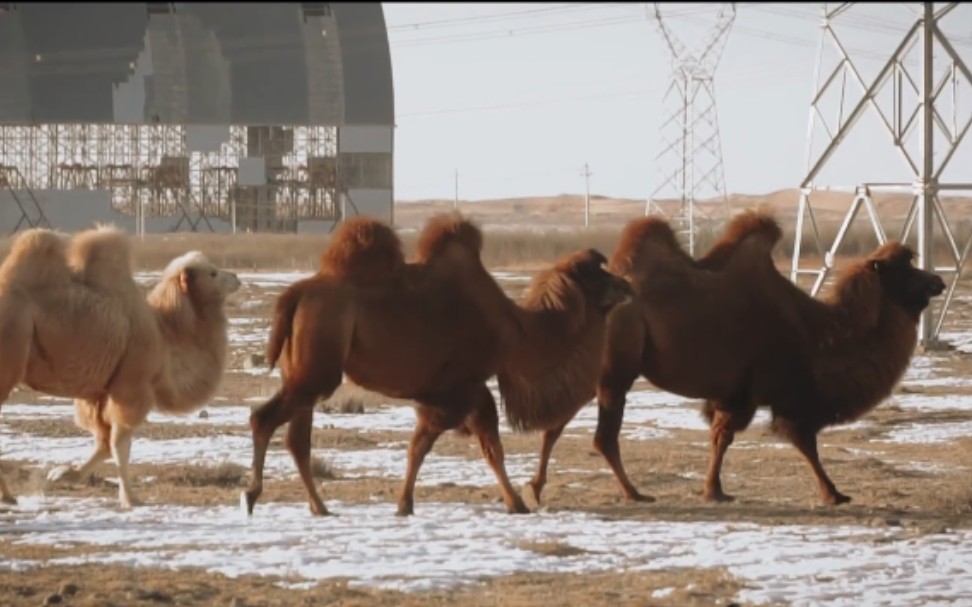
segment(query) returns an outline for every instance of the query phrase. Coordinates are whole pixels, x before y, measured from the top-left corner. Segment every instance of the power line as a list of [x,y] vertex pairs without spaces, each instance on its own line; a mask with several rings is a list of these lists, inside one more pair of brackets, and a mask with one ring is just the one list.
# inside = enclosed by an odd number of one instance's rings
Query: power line
[[492,21],[499,21],[526,16],[531,16],[582,10],[605,6],[604,4],[592,3],[582,3],[580,4],[568,4],[561,6],[546,6],[538,8],[466,17],[391,25],[386,26],[389,32],[406,30],[410,31],[446,27],[453,27]]
[[[664,92],[668,84],[630,90],[569,96],[487,105],[414,111],[397,113],[397,118],[414,118],[474,112],[518,109],[533,106],[548,106],[552,103],[559,103],[605,99],[620,99],[625,97],[649,95]],[[806,79],[805,74],[795,72],[792,66],[782,65],[770,70],[762,68],[746,72],[737,72],[732,74],[732,81],[728,82],[724,88],[732,89],[739,85],[749,85],[754,81],[788,82]],[[779,78],[784,75],[788,78]]]
[[644,21],[640,18],[616,16],[612,17],[592,19],[556,24],[507,28],[500,30],[492,30],[484,32],[438,36],[392,42],[391,47],[396,48],[402,48],[454,42],[467,42],[506,38],[517,36],[585,29],[606,26],[638,23]]

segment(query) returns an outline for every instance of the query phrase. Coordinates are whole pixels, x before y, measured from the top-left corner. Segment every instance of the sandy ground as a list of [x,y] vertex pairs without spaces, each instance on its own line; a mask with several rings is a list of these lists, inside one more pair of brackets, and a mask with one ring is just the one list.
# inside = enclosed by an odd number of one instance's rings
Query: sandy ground
[[[572,194],[561,194],[557,196],[516,198],[493,200],[459,200],[457,208],[490,229],[527,225],[550,227],[584,226],[584,195]],[[709,218],[718,219],[750,207],[763,205],[771,207],[784,225],[793,225],[797,213],[800,194],[797,189],[786,189],[764,194],[731,194],[724,200],[702,200],[695,203],[700,222],[704,223]],[[590,225],[595,226],[622,226],[633,217],[644,215],[647,201],[592,194],[590,201]],[[810,200],[816,219],[825,223],[840,223],[854,199],[854,193],[824,190],[818,190],[811,193]],[[395,224],[409,229],[418,227],[433,213],[453,209],[454,200],[423,200],[398,203],[395,208]],[[913,200],[911,195],[886,192],[874,192],[873,198],[877,211],[884,222],[898,222],[904,217]],[[944,206],[950,217],[966,217],[964,211],[954,216],[952,210],[967,208],[969,197],[958,196],[953,199],[944,199]],[[679,205],[673,201],[660,201],[652,210],[671,214],[677,212]],[[859,218],[867,221],[866,212],[862,211]]]
[[[657,500],[652,503],[626,503],[603,459],[592,448],[593,429],[575,420],[555,449],[540,511],[546,516],[591,515],[592,520],[662,527],[687,523],[775,526],[805,525],[839,530],[849,525],[916,541],[972,531],[972,489],[968,482],[972,456],[972,405],[972,383],[962,381],[969,375],[971,354],[957,350],[920,354],[895,397],[854,426],[826,430],[821,436],[821,458],[839,488],[855,500],[839,508],[821,506],[809,469],[795,450],[771,435],[760,419],[730,447],[723,475],[725,490],[738,498],[734,503],[714,505],[701,500],[702,479],[708,460],[708,436],[691,403],[684,409],[697,424],[662,426],[654,418],[634,422],[630,404],[625,433],[643,430],[650,439],[624,438],[621,449],[633,483]],[[519,572],[481,577],[476,583],[404,592],[351,584],[349,578],[334,577],[292,588],[298,577],[282,575],[224,575],[209,568],[144,566],[87,562],[105,550],[91,541],[33,542],[30,527],[56,515],[83,529],[87,514],[28,513],[13,507],[0,517],[0,604],[12,607],[47,605],[380,605],[686,605],[757,604],[737,599],[750,582],[719,566],[696,565],[655,570],[620,565],[613,570],[572,573]],[[191,459],[174,463],[156,463],[142,444],[180,439],[227,437],[248,441],[245,414],[208,424],[156,420],[139,432],[133,454],[136,491],[150,506],[198,506],[207,509],[234,507],[247,480],[248,445],[229,454],[244,464]],[[15,493],[30,500],[55,500],[53,508],[67,508],[99,498],[109,512],[115,511],[114,465],[106,463],[88,483],[49,485],[43,479],[52,464],[33,461],[35,454],[9,450],[11,437],[28,437],[41,452],[58,439],[85,438],[68,416],[42,416],[0,414],[0,448],[7,442],[2,461]],[[205,410],[216,420],[221,408],[253,404],[273,392],[278,379],[245,367],[251,355],[262,352],[269,308],[282,287],[271,282],[246,284],[230,304],[236,332],[228,372],[216,399]],[[417,515],[437,504],[458,504],[504,515],[498,491],[473,439],[447,434],[435,445],[434,454],[459,460],[457,468],[486,480],[470,484],[448,481],[420,483],[415,495]],[[400,477],[393,474],[357,473],[347,464],[338,467],[323,461],[319,483],[328,506],[343,520],[364,508],[376,508],[378,518],[393,518]],[[315,452],[396,449],[398,465],[403,467],[408,428],[368,430],[343,427],[321,407],[313,438]],[[288,521],[315,530],[326,529],[336,518],[313,518],[306,512],[303,488],[291,474],[269,477],[258,510],[267,514],[259,525],[273,526],[277,508],[293,504],[298,510]],[[567,559],[584,552],[571,537],[553,534],[540,541],[522,540],[520,547],[538,559]],[[521,461],[532,472],[541,436],[502,430],[508,461]],[[961,338],[972,331],[972,304],[961,298],[954,305],[946,330]],[[365,394],[363,419],[397,403]],[[8,400],[40,410],[47,399],[22,390]],[[931,408],[908,405],[924,398],[956,405]],[[892,440],[908,430],[922,431],[926,439]],[[234,560],[260,559],[259,549],[235,553]],[[514,296],[525,283],[514,280],[502,283]],[[957,576],[952,596],[970,596]],[[144,527],[146,537],[172,527]],[[642,381],[635,390],[647,394],[654,390]],[[807,604],[785,599],[758,604]],[[849,539],[850,548],[873,539]],[[272,448],[282,449],[279,431]],[[843,597],[855,601],[853,587]],[[591,405],[582,414],[594,416]]]

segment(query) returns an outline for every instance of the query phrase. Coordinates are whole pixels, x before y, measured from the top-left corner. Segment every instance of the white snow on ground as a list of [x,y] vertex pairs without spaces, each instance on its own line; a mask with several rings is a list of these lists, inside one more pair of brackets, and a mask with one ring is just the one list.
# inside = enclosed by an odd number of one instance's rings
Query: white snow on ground
[[972,421],[951,423],[928,424],[909,423],[901,427],[892,430],[888,432],[887,442],[910,443],[946,443],[958,438],[972,437]]
[[926,411],[961,410],[972,411],[972,395],[942,395],[912,394],[896,394],[889,401],[901,409],[912,409]]
[[[18,544],[94,547],[94,553],[45,561],[5,561],[0,567],[23,570],[38,566],[101,563],[168,569],[198,568],[233,576],[249,574],[290,576],[308,582],[347,576],[354,585],[417,591],[473,583],[481,576],[499,576],[520,572],[576,573],[602,571],[637,571],[725,567],[747,586],[736,599],[758,604],[774,601],[796,606],[827,604],[835,607],[869,605],[957,605],[972,602],[972,533],[965,531],[920,536],[901,528],[833,527],[611,520],[581,511],[542,512],[518,516],[506,515],[501,506],[427,502],[417,504],[414,517],[396,518],[392,502],[360,505],[329,501],[326,506],[339,517],[311,518],[304,504],[258,503],[252,519],[246,519],[237,506],[199,507],[160,505],[120,511],[110,499],[25,498],[17,509],[0,515],[0,534]],[[568,545],[580,550],[569,556],[538,554],[528,547],[537,543]]]
[[[157,440],[137,438],[132,442],[131,462],[138,463],[216,466],[228,463],[250,468],[252,456],[251,437],[241,434],[237,435],[221,434],[206,437]],[[46,468],[69,464],[80,464],[88,458],[94,446],[93,440],[88,436],[48,438],[22,433],[16,434],[0,427],[0,457],[7,460],[16,460],[38,464]],[[383,446],[375,449],[352,450],[338,449],[316,449],[312,452],[344,478],[373,477],[404,479],[406,463],[406,449]],[[496,484],[495,476],[477,450],[470,450],[470,458],[439,455],[433,451],[427,457],[420,470],[418,484],[422,486],[433,486],[445,483],[488,487]],[[270,479],[297,475],[290,453],[282,449],[270,449],[266,461],[265,476]],[[512,482],[523,483],[531,478],[536,464],[535,456],[531,454],[507,454],[505,460],[507,472]]]
[[940,355],[918,354],[912,358],[910,365],[903,378],[901,383],[906,386],[915,387],[948,387],[963,388],[972,387],[972,376],[961,375],[957,376],[949,375],[943,377],[940,369],[944,358]]
[[[582,511],[506,515],[500,503],[479,504],[416,502],[416,516],[404,519],[394,516],[394,503],[348,504],[328,500],[327,507],[341,516],[311,519],[302,495],[289,504],[260,502],[252,519],[243,518],[237,505],[206,508],[158,504],[121,512],[115,499],[80,499],[20,495],[20,506],[0,514],[0,540],[39,545],[95,545],[96,554],[45,562],[0,560],[0,568],[19,569],[55,564],[97,562],[161,568],[201,568],[230,575],[278,574],[309,582],[347,575],[356,584],[414,591],[475,582],[479,575],[498,576],[519,572],[575,572],[724,567],[747,584],[736,600],[755,603],[782,602],[791,605],[972,605],[972,531],[917,535],[905,528],[832,527],[610,520]],[[203,437],[153,441],[138,435],[133,443],[132,462],[217,465],[226,461],[249,468],[252,448],[246,426],[250,407],[238,403],[205,407],[209,417],[150,415],[149,422],[232,428],[231,432]],[[40,405],[7,403],[0,407],[0,459],[18,459],[46,467],[84,461],[94,445],[87,433],[55,438],[11,431],[5,419],[73,419],[73,405],[62,399],[51,399]],[[626,440],[656,440],[678,429],[707,430],[697,402],[655,390],[629,393],[622,433]],[[359,450],[317,449],[313,451],[346,479],[364,476],[402,479],[406,462],[403,442]],[[455,484],[481,486],[495,491],[495,478],[471,440],[469,458],[429,454],[419,474],[419,485]],[[359,431],[412,431],[416,419],[412,407],[386,406],[360,414],[315,414],[315,427]],[[876,441],[937,443],[972,435],[972,422],[901,424]],[[914,358],[903,383],[913,386],[972,387],[972,378],[944,376],[939,355],[919,355]],[[900,408],[921,411],[972,410],[972,395],[898,394],[890,401]],[[265,344],[267,318],[232,318],[232,346]],[[311,274],[239,272],[243,284],[279,289]],[[506,465],[514,486],[527,482],[536,467],[536,454],[507,454]],[[267,480],[296,474],[290,455],[275,443],[267,458]],[[567,427],[566,433],[590,435],[597,424],[597,407],[588,404]],[[529,543],[569,544],[581,551],[568,557],[530,552]],[[972,353],[972,333],[946,333],[941,336],[957,345],[959,352]],[[935,471],[935,462],[897,462],[898,466]],[[495,272],[497,280],[528,281],[530,276]],[[767,424],[769,411],[759,410],[751,428]],[[158,273],[141,273],[137,279],[148,284],[158,279]],[[266,369],[251,369],[244,372],[267,375]],[[658,589],[658,598],[672,589]]]

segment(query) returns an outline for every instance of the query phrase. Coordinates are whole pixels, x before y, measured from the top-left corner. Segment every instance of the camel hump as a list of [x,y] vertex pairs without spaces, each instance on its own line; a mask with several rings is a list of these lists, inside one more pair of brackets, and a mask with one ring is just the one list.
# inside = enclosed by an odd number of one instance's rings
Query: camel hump
[[729,223],[720,241],[726,243],[735,243],[751,236],[758,236],[774,246],[782,237],[782,231],[772,212],[768,209],[750,209],[736,215]]
[[85,230],[75,235],[69,243],[67,253],[67,263],[72,272],[90,286],[100,289],[130,288],[134,283],[131,245],[127,233],[113,224],[96,224],[95,228]]
[[686,255],[678,241],[675,233],[668,221],[661,217],[655,216],[648,216],[630,221],[623,230],[608,267],[612,272],[620,274],[627,274],[635,270],[642,252],[647,245],[654,245],[677,254]]
[[401,271],[405,264],[401,241],[392,228],[380,220],[365,216],[355,216],[341,223],[332,237],[320,260],[320,273],[344,278],[361,283],[379,282],[388,279]]
[[455,243],[478,258],[481,252],[483,244],[483,234],[477,225],[472,221],[464,217],[458,212],[437,214],[428,220],[420,235],[416,246],[418,263],[424,263],[442,255],[450,244]]
[[[750,209],[735,215],[727,225],[722,235],[699,261],[700,267],[715,270],[726,268],[738,250],[749,251],[759,257],[768,256],[782,237],[782,230],[769,209]],[[751,258],[751,255],[743,257]]]
[[66,262],[66,255],[68,236],[61,232],[43,228],[32,228],[22,232],[13,239],[9,253],[0,266],[0,281],[7,284],[16,284],[24,288],[36,287],[55,282],[66,282],[71,278]]

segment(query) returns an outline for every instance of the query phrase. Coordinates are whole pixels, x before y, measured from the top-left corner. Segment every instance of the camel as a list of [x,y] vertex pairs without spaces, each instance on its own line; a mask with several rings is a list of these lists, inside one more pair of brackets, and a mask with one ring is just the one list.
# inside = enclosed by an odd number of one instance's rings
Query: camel
[[[508,422],[516,432],[542,431],[542,443],[537,471],[528,484],[534,499],[539,505],[547,477],[549,459],[556,443],[566,426],[584,406],[594,399],[605,353],[606,323],[588,323],[583,339],[568,364],[541,373],[533,366],[544,363],[542,352],[533,353],[526,348],[499,371],[498,378]],[[763,252],[768,253],[782,234],[777,224],[766,217],[754,213],[738,214],[729,224],[721,237],[702,258],[695,260],[682,250],[672,234],[671,250],[679,256],[679,262],[701,269],[716,270],[723,268],[745,243],[751,259],[760,260]],[[653,502],[654,498],[638,491],[627,477],[620,453],[619,436],[623,418],[623,398],[620,407],[601,408],[593,446],[603,456],[616,477],[625,498],[631,501]],[[536,308],[546,287],[542,274],[528,287],[524,303],[526,308]],[[612,308],[611,317],[638,304],[633,301]],[[562,391],[559,400],[543,396],[553,389]],[[652,226],[654,222],[636,221],[631,224],[633,230],[642,225]],[[539,402],[532,402],[531,397],[534,391],[542,397]],[[621,264],[621,272],[628,272],[629,266]],[[537,343],[541,351],[550,346]]]
[[[164,413],[188,413],[209,400],[221,379],[227,350],[227,322],[224,312],[225,298],[241,286],[236,274],[216,268],[202,253],[194,250],[172,260],[163,272],[160,282],[146,296],[133,277],[130,243],[126,234],[115,226],[101,225],[72,237],[54,230],[32,229],[18,234],[0,270],[0,403],[5,402],[16,385],[21,383],[44,394],[75,399],[75,423],[93,433],[97,443],[91,458],[78,469],[66,468],[52,470],[50,480],[85,476],[99,463],[113,455],[119,470],[119,503],[126,508],[139,504],[132,492],[128,471],[132,436],[154,406]],[[4,480],[0,476],[0,497],[6,503],[17,503]]]
[[[848,503],[851,498],[839,492],[820,462],[816,435],[826,427],[856,421],[887,398],[907,368],[917,342],[917,324],[924,308],[945,289],[941,277],[913,266],[914,251],[899,242],[889,242],[845,267],[827,298],[815,299],[779,273],[769,255],[781,231],[761,230],[771,238],[748,238],[708,268],[697,267],[679,246],[668,223],[654,216],[629,223],[608,268],[630,280],[636,295],[631,303],[617,307],[608,318],[607,350],[597,391],[599,407],[598,437],[617,435],[627,392],[640,374],[660,389],[689,398],[705,399],[703,412],[711,428],[711,455],[703,492],[705,500],[720,502],[734,499],[722,490],[721,469],[724,456],[736,433],[748,428],[759,406],[770,407],[773,431],[790,441],[810,465],[825,505]],[[755,224],[774,222],[769,213],[750,211],[747,218]]]
[[[485,382],[505,364],[526,358],[517,352],[541,352],[546,360],[531,364],[535,378],[571,363],[576,348],[584,347],[588,324],[603,324],[611,307],[632,297],[628,283],[604,270],[608,258],[592,248],[562,257],[543,277],[544,290],[532,307],[520,308],[506,295],[481,263],[482,233],[476,225],[457,212],[431,217],[419,237],[416,260],[406,263],[398,235],[383,221],[361,216],[346,220],[336,231],[323,254],[317,275],[291,285],[276,302],[266,354],[271,368],[279,361],[283,384],[276,394],[252,412],[250,419],[254,449],[251,482],[241,497],[250,516],[262,490],[264,461],[270,439],[279,426],[290,422],[285,442],[305,487],[312,515],[328,514],[310,476],[310,439],[314,402],[329,397],[342,381],[342,373],[354,384],[390,397],[415,400],[417,421],[408,450],[406,475],[399,494],[396,515],[407,516],[414,513],[414,489],[421,464],[440,435],[449,430],[478,436],[484,458],[495,474],[508,513],[530,512],[506,474],[496,404]],[[553,385],[546,398],[558,399],[562,393]]]

